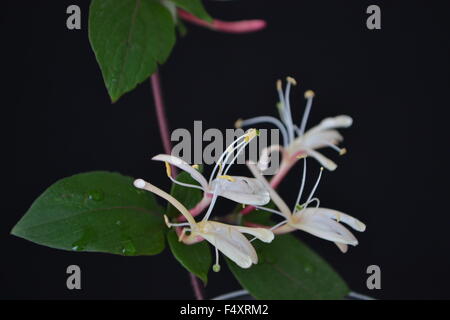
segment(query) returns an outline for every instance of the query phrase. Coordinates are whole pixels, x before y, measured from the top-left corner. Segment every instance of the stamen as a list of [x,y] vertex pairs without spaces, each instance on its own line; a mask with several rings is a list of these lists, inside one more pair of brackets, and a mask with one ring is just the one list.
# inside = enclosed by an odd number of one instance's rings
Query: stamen
[[171,171],[171,167],[169,163],[168,162],[164,162],[165,164],[166,169],[166,173],[168,177],[172,177]]
[[[282,89],[282,84],[281,80],[277,80],[277,91],[278,93],[280,106],[279,109],[281,112],[281,113],[280,117],[285,126],[287,126],[287,120],[288,120],[286,116],[286,107],[285,98]],[[289,140],[288,143],[290,142]]]
[[[225,170],[228,166],[227,164],[231,156],[234,155],[234,151],[238,149],[239,149],[240,152],[243,148],[240,147],[244,147],[249,143],[245,140],[240,143],[234,148],[226,153],[227,154],[225,158],[223,159],[221,164],[222,164],[226,165],[224,167],[220,166],[217,176],[222,175],[224,168]],[[234,159],[238,157],[239,151],[238,153],[230,164],[230,165],[233,163]]]
[[293,85],[297,85],[297,81],[292,77],[288,76],[286,79],[288,83],[289,82],[293,84]]
[[170,180],[174,183],[182,186],[185,187],[195,188],[200,190],[205,191],[202,186],[196,185],[185,183],[180,182],[170,176],[168,176]]
[[295,204],[295,208],[300,203],[301,199],[305,184],[306,176],[306,156],[304,157],[303,166],[303,170],[301,186]]
[[239,129],[237,128],[242,128],[244,120],[240,118],[241,119],[236,120],[234,125],[235,127],[235,128]]
[[229,164],[227,166],[223,172],[224,175],[226,175],[231,167],[233,163],[234,163],[241,153],[249,143],[250,142],[247,142],[240,147],[236,153],[236,154]]
[[168,215],[164,215],[164,219],[166,224],[169,228],[174,227],[181,227],[190,226],[190,224],[185,222],[186,223],[171,223],[168,217],[166,216]]
[[278,228],[287,223],[288,221],[289,220],[286,220],[282,221],[279,223],[271,227],[270,230],[273,231]]
[[310,111],[312,106],[313,99],[315,95],[313,91],[311,90],[309,90],[305,92],[305,98],[307,99],[307,103],[305,109],[302,119],[301,124],[299,131],[299,136],[303,135],[306,127],[307,120],[309,116]]
[[288,131],[290,142],[293,141],[294,137],[294,131],[292,117],[290,105],[290,97],[289,99],[290,93],[291,85],[297,83],[292,79],[294,78],[287,77],[287,83],[285,92],[284,103],[286,108],[285,113],[285,123]]
[[194,164],[193,166],[192,164],[192,168],[193,168],[197,170],[199,169],[199,165],[198,164]]
[[318,186],[322,175],[323,169],[323,167],[321,167],[320,170],[320,172],[316,182],[309,196],[307,201],[305,202],[308,203],[309,203],[315,192]]
[[286,216],[281,212],[277,210],[269,208],[258,206],[253,206],[257,209],[258,209],[272,213],[279,215],[286,219]]
[[322,143],[327,146],[333,149],[338,152],[341,156],[346,154],[347,153],[347,149],[345,148],[340,148],[337,146],[333,144],[326,141],[322,141],[322,140],[317,143]]
[[209,182],[210,184],[212,180],[217,169],[221,170],[222,169],[221,165],[222,166],[223,159],[226,157],[229,152],[229,150],[235,150],[234,145],[238,143],[243,139],[244,139],[246,135],[244,134],[232,142],[225,150],[219,158],[214,167],[212,172],[210,176]]
[[[252,139],[259,135],[259,130],[255,129],[249,129],[244,140],[244,142],[239,143],[235,148],[229,151],[227,157],[221,162],[224,163],[226,167],[223,173],[225,176],[234,162],[238,157],[240,154],[250,142]],[[238,151],[232,160],[232,161],[228,163],[229,158],[233,155],[236,150]],[[222,175],[222,168],[220,168],[218,175]]]
[[209,206],[208,210],[205,215],[202,221],[207,221],[209,218],[218,196],[219,188],[217,185],[214,190],[213,197]]
[[276,126],[280,131],[283,138],[283,145],[287,147],[288,141],[288,134],[285,125],[280,121],[276,118],[271,116],[261,116],[257,117],[251,118],[245,120],[241,120],[241,125],[244,126],[253,126],[253,125],[266,122],[266,123],[270,123]]
[[305,203],[304,203],[302,207],[305,209],[313,202],[316,202],[316,207],[315,205],[316,210],[320,205],[320,201],[319,198],[316,197],[312,198],[309,202]]
[[219,179],[225,179],[231,182],[235,182],[236,180],[236,179],[228,175],[223,175],[216,177]]

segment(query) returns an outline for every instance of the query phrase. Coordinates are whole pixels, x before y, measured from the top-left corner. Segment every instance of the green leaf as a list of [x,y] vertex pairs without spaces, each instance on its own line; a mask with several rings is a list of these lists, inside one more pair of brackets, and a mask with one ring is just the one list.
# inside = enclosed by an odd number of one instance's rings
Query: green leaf
[[11,233],[17,236],[39,244],[54,248],[68,250],[103,252],[124,255],[151,255],[159,253],[164,249],[166,227],[163,220],[163,209],[157,204],[153,195],[143,190],[137,189],[133,186],[133,178],[114,173],[99,171],[79,174],[59,180],[51,186],[39,197],[35,201],[27,212],[13,229]]
[[175,231],[172,230],[167,234],[169,246],[174,256],[180,263],[184,267],[189,271],[194,274],[201,279],[206,286],[208,273],[211,267],[212,262],[212,258],[210,249],[208,243],[204,241],[191,245],[187,245],[183,243],[178,241],[178,237]]
[[[173,183],[171,189],[171,195],[184,205],[187,209],[191,209],[202,199],[203,195],[203,191],[195,188],[186,187]],[[177,175],[176,180],[183,183],[191,184],[195,185],[199,185],[197,181],[193,179],[189,173],[183,171]],[[166,213],[167,216],[171,218],[176,217],[180,215],[179,211],[168,202]],[[202,172],[202,167],[200,167],[199,171]]]
[[256,299],[268,299],[276,300],[287,299],[291,300],[304,299],[342,299],[348,294],[349,290],[346,284],[342,279],[332,268],[329,264],[300,241],[291,235],[284,235],[276,237],[272,243],[268,244],[257,241],[253,242],[258,253],[259,263],[248,269],[243,269],[237,266],[234,262],[227,260],[229,267],[242,286],[252,294]]
[[165,62],[170,53],[175,42],[175,30],[174,21],[168,9],[155,0],[93,0],[90,7],[89,18],[89,38],[102,72],[106,87],[113,102],[117,100],[125,93],[133,89],[140,83],[157,70],[157,63],[161,64]]
[[[274,225],[274,223],[272,219],[273,213],[260,209],[256,209],[251,212],[247,214],[242,216],[242,221],[241,219],[242,224],[249,223],[253,223],[268,226]],[[267,208],[278,210],[278,209],[275,204],[271,200],[267,205],[263,206]]]
[[204,20],[208,22],[212,22],[213,20],[211,16],[207,13],[201,1],[202,0],[169,0],[174,3],[179,7],[192,14],[198,18]]

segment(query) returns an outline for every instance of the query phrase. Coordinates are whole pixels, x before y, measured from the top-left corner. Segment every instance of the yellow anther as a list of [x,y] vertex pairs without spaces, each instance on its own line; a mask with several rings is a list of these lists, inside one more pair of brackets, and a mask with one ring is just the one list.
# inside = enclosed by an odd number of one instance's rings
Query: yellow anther
[[169,163],[167,162],[165,162],[166,169],[166,173],[168,177],[171,177],[172,176],[171,171],[171,167]]
[[293,78],[289,76],[286,78],[287,81],[294,85],[297,85],[297,81]]
[[282,90],[282,81],[281,80],[277,80],[276,85],[277,90]]
[[166,216],[168,215],[164,215],[164,219],[165,223],[169,229],[170,227],[171,229],[171,224],[168,217]]
[[259,131],[255,129],[250,129],[246,135],[244,139],[247,143],[248,142],[258,135],[259,133]]
[[231,176],[227,175],[222,175],[217,177],[218,178],[228,180],[228,181],[232,182],[236,181],[234,180],[236,179]]
[[304,95],[306,99],[313,98],[315,95],[314,91],[310,90],[307,90]]
[[296,158],[298,159],[302,159],[307,157],[307,155],[303,153],[304,154],[297,155]]
[[322,171],[325,169],[322,167],[319,169]]
[[339,222],[340,222],[341,218],[341,214],[339,212],[336,216],[336,221]]
[[346,148],[342,148],[339,153],[341,156],[346,154],[347,153],[347,149]]
[[197,170],[199,169],[199,165],[198,164],[194,164],[193,166],[192,164],[192,168],[193,168]]
[[235,128],[241,128],[242,126],[243,121],[242,119],[238,119],[237,121],[236,119],[235,125],[234,123]]
[[242,205],[243,210],[246,206],[243,202]]

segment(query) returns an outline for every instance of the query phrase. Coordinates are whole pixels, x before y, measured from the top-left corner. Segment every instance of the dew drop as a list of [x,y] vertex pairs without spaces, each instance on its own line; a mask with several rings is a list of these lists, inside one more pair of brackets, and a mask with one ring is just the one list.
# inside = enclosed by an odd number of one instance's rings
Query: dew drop
[[94,233],[92,229],[86,228],[83,232],[81,238],[73,243],[72,246],[72,250],[75,251],[84,251],[88,245],[90,242],[91,244],[94,239],[95,234]]
[[128,256],[132,256],[136,254],[136,249],[131,239],[127,239],[127,240],[122,241],[122,254]]
[[308,264],[307,263],[304,267],[304,270],[305,272],[310,274],[313,273],[314,269],[313,266],[312,266]]

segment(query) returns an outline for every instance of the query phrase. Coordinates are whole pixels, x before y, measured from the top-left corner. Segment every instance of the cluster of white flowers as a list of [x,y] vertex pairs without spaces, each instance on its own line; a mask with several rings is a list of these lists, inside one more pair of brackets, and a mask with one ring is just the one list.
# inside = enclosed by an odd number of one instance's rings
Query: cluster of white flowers
[[[205,240],[215,246],[216,262],[212,270],[220,271],[218,250],[242,268],[248,268],[258,262],[258,256],[251,242],[256,239],[269,243],[274,239],[275,234],[281,234],[297,230],[301,230],[335,243],[342,252],[346,252],[349,245],[358,245],[357,239],[341,222],[360,232],[365,231],[365,225],[358,220],[344,213],[335,210],[320,207],[320,201],[314,195],[322,175],[323,167],[312,190],[305,201],[301,201],[305,185],[306,173],[306,158],[309,156],[316,159],[322,166],[330,170],[335,170],[337,165],[316,150],[320,148],[330,147],[342,154],[346,151],[336,145],[344,139],[336,129],[352,126],[352,119],[348,116],[342,115],[325,119],[318,125],[305,132],[306,124],[315,94],[310,90],[305,93],[307,104],[299,127],[293,123],[289,98],[291,87],[297,83],[293,78],[288,77],[285,91],[283,93],[281,80],[276,83],[280,101],[278,105],[281,121],[275,117],[263,116],[235,122],[237,127],[250,126],[263,122],[272,123],[280,129],[284,140],[283,146],[273,145],[263,150],[258,164],[246,163],[254,177],[230,176],[228,172],[238,156],[258,133],[257,129],[250,129],[243,135],[230,144],[218,160],[208,180],[193,166],[174,156],[162,154],[156,156],[152,159],[165,162],[168,176],[173,182],[182,186],[200,189],[204,194],[203,199],[193,208],[189,210],[170,194],[141,179],[137,179],[133,184],[138,188],[147,190],[169,201],[183,216],[174,224],[165,216],[167,227],[176,227],[179,235],[179,240],[187,244],[191,244]],[[240,213],[245,214],[254,209],[264,210],[281,216],[283,220],[273,226],[261,226],[251,227],[227,224],[209,220],[218,196],[249,206]],[[299,159],[303,159],[303,173],[299,193],[292,211],[275,190],[278,183]],[[279,172],[268,182],[262,174],[270,161],[271,152],[282,152],[282,160]],[[170,164],[175,166],[191,175],[198,185],[182,183],[172,177]],[[208,208],[200,223],[195,220],[195,216],[203,212]],[[278,210],[264,207],[271,201],[277,206]],[[249,240],[244,234],[250,234],[254,238]]]

